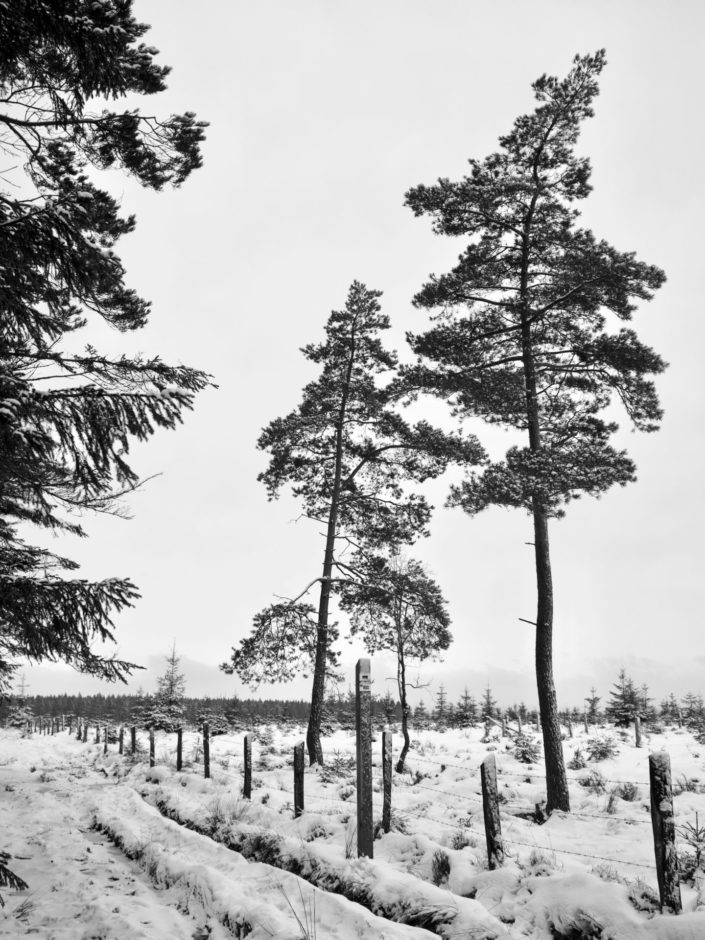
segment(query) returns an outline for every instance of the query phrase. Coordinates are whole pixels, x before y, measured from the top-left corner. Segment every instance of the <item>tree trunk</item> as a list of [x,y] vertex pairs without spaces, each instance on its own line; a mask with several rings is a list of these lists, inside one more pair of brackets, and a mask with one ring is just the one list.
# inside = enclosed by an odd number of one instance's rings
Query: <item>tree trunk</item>
[[401,723],[402,734],[404,742],[401,753],[396,766],[396,773],[403,773],[406,757],[410,748],[410,737],[408,729],[408,725],[409,707],[406,695],[405,674],[405,666],[402,652],[398,664],[398,687],[402,712]]
[[546,771],[547,793],[546,811],[550,813],[554,809],[570,811],[569,793],[562,744],[559,715],[553,673],[552,647],[553,611],[553,594],[547,514],[538,504],[538,500],[534,500],[534,523],[537,582],[537,605],[535,663]]
[[325,686],[328,652],[328,626],[331,586],[341,487],[343,454],[343,433],[352,372],[356,353],[355,329],[353,325],[350,352],[343,385],[340,406],[336,423],[336,442],[334,475],[326,537],[317,626],[316,648],[311,703],[306,739],[308,755],[310,764],[323,764],[323,755],[320,737],[325,695]]
[[[570,804],[553,672],[552,647],[553,621],[553,592],[548,529],[548,511],[538,495],[534,494],[532,504],[537,585],[537,602],[535,664],[547,783],[547,812],[557,809],[569,812]],[[538,195],[538,187],[533,194],[524,224],[522,243],[521,279],[520,283],[522,358],[524,372],[526,407],[530,449],[533,454],[541,451],[541,428],[534,354],[527,286],[531,245],[531,226]]]

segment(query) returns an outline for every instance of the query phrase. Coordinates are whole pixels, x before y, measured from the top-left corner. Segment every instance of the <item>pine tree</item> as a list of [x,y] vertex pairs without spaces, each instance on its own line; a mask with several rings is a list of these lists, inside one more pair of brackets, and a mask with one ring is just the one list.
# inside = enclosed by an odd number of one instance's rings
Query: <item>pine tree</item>
[[477,717],[477,705],[475,699],[469,692],[466,686],[456,706],[456,722],[461,727],[468,727],[474,723]]
[[601,698],[597,694],[596,689],[593,685],[590,690],[590,695],[585,698],[586,708],[586,714],[588,722],[593,724],[597,724],[599,717],[599,708],[598,708]]
[[481,720],[485,721],[489,718],[495,717],[497,710],[497,701],[494,699],[489,682],[483,694],[480,707],[480,716]]
[[[416,706],[413,713],[414,723],[419,729],[424,729],[428,726],[429,720],[429,712],[422,698]],[[397,772],[403,772],[403,765],[400,760],[397,766]],[[398,766],[401,764],[402,769],[400,771]]]
[[633,722],[635,714],[640,714],[640,707],[638,694],[632,679],[628,677],[625,670],[621,668],[617,681],[614,685],[614,689],[610,691],[610,700],[605,709],[605,717],[618,726],[627,726]]
[[346,585],[342,590],[341,607],[350,613],[351,633],[362,637],[368,651],[373,655],[380,651],[389,651],[395,655],[397,667],[397,685],[402,714],[401,727],[404,742],[397,764],[397,772],[401,773],[410,747],[409,720],[411,712],[408,696],[409,683],[407,672],[411,662],[419,663],[437,656],[451,644],[450,621],[445,600],[438,585],[427,573],[419,562],[396,555],[389,558],[373,555],[363,557],[359,555],[353,560],[357,580]]
[[27,699],[28,688],[25,675],[23,672],[19,678],[19,685],[16,693],[13,697],[12,701],[7,713],[6,722],[7,726],[17,728],[25,731],[32,720],[34,716],[33,710]]
[[533,520],[537,589],[535,664],[542,724],[547,782],[547,809],[570,809],[553,672],[553,592],[549,537],[549,520],[563,516],[565,504],[583,494],[598,496],[613,486],[634,480],[634,463],[609,442],[618,425],[599,416],[617,398],[637,429],[655,431],[662,414],[650,375],[662,371],[665,363],[628,328],[613,331],[605,322],[608,311],[620,321],[631,320],[635,299],[648,300],[665,279],[662,270],[637,261],[633,253],[621,253],[577,224],[579,215],[573,204],[589,194],[590,161],[574,153],[581,122],[593,114],[592,105],[605,59],[603,51],[576,59],[564,81],[544,75],[532,85],[540,106],[532,113],[518,118],[509,134],[500,139],[501,151],[470,163],[470,175],[456,183],[442,178],[435,186],[419,186],[407,192],[406,201],[416,215],[431,214],[436,232],[470,241],[451,273],[433,276],[413,300],[417,306],[443,311],[429,332],[410,338],[420,363],[407,371],[406,380],[412,395],[424,391],[449,399],[455,413],[520,431],[524,444],[510,447],[504,460],[494,462],[453,489],[450,500],[473,516],[490,505],[523,508]]
[[441,730],[446,726],[448,718],[448,708],[447,693],[443,684],[441,684],[436,694],[435,706],[433,712],[433,718]]
[[677,699],[673,692],[671,692],[668,697],[661,702],[660,709],[660,716],[668,721],[678,721],[680,714],[680,707]]
[[[404,491],[404,481],[421,482],[442,474],[451,460],[474,461],[483,455],[475,441],[441,433],[423,421],[412,425],[401,418],[391,397],[390,382],[396,372],[396,355],[383,347],[379,334],[390,326],[378,303],[380,293],[353,282],[343,311],[333,311],[326,324],[324,342],[303,347],[305,358],[321,367],[320,377],[306,386],[300,406],[284,418],[275,419],[263,432],[257,445],[271,454],[268,468],[259,476],[272,500],[286,484],[302,502],[305,516],[325,526],[325,544],[320,574],[293,602],[274,604],[255,616],[254,629],[222,667],[226,672],[236,671],[243,682],[285,680],[313,668],[311,707],[306,739],[310,763],[323,762],[320,727],[327,677],[337,661],[332,647],[337,634],[330,620],[331,597],[351,578],[350,566],[337,549],[364,542],[367,551],[383,547],[392,551],[426,533],[431,510],[423,496]],[[316,583],[320,588],[317,608],[298,601]]]
[[[118,239],[134,229],[134,217],[120,215],[118,202],[96,183],[99,169],[121,169],[151,189],[180,185],[199,164],[204,125],[189,113],[163,119],[143,115],[133,105],[134,97],[164,91],[168,68],[155,62],[156,50],[139,41],[148,28],[134,20],[131,0],[76,0],[63,4],[8,0],[0,15],[0,146],[4,159],[0,201],[0,278],[2,297],[2,328],[0,332],[0,692],[20,659],[60,661],[107,680],[125,679],[133,665],[100,654],[93,642],[113,641],[113,616],[138,598],[136,587],[127,579],[110,578],[96,582],[64,576],[78,567],[73,561],[23,541],[17,525],[83,535],[79,515],[86,510],[119,512],[119,498],[139,483],[128,461],[129,442],[147,440],[158,427],[174,428],[208,379],[205,373],[152,358],[104,355],[90,345],[81,350],[80,331],[89,319],[101,320],[119,331],[132,331],[146,324],[150,304],[125,285],[125,271],[114,249]],[[120,113],[97,103],[130,96],[131,108]]]
[[175,642],[170,655],[165,657],[167,665],[165,672],[157,679],[157,690],[144,715],[146,726],[152,729],[174,732],[183,725],[184,715],[184,701],[186,685],[185,675],[180,671],[180,657],[176,655]]

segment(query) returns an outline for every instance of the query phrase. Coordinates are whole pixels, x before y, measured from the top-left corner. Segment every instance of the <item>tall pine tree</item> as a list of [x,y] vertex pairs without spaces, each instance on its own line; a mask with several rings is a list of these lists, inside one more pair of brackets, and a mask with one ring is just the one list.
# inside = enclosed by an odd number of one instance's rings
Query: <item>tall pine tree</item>
[[180,185],[201,162],[199,147],[204,127],[191,113],[162,119],[142,115],[137,108],[116,112],[96,102],[162,92],[169,69],[155,61],[156,50],[140,41],[147,28],[133,19],[131,0],[76,0],[63,4],[9,0],[0,13],[0,146],[5,164],[0,191],[0,493],[0,689],[19,660],[61,660],[106,680],[124,679],[131,665],[103,655],[93,642],[112,640],[113,616],[139,596],[128,579],[110,578],[97,582],[65,576],[77,568],[74,562],[21,539],[18,524],[83,535],[78,513],[86,510],[115,511],[118,497],[137,486],[138,478],[128,462],[130,442],[147,440],[158,427],[175,428],[208,378],[203,372],[151,358],[104,355],[91,346],[81,347],[80,332],[89,319],[101,319],[120,332],[138,329],[148,320],[149,304],[126,286],[124,269],[114,249],[119,238],[134,229],[134,217],[121,215],[117,201],[97,184],[97,170],[119,168],[151,189]]
[[581,122],[593,114],[592,105],[605,59],[603,51],[576,59],[565,80],[544,75],[532,85],[540,106],[516,120],[510,133],[500,139],[500,151],[482,160],[470,160],[470,175],[456,183],[442,178],[435,186],[418,186],[407,193],[406,202],[416,215],[431,215],[436,232],[470,241],[452,272],[432,277],[415,298],[415,305],[441,311],[430,331],[410,338],[420,363],[406,375],[411,392],[427,391],[450,400],[456,413],[517,430],[523,437],[500,459],[453,490],[452,501],[473,515],[492,505],[525,509],[533,520],[537,589],[535,661],[547,774],[547,809],[570,809],[553,672],[553,592],[549,534],[549,520],[562,516],[565,504],[583,494],[596,496],[634,479],[634,463],[609,440],[618,426],[600,415],[617,399],[637,429],[653,431],[662,415],[650,375],[663,370],[665,363],[628,328],[607,326],[606,313],[626,323],[635,311],[634,300],[648,300],[664,280],[663,272],[619,251],[578,225],[579,214],[573,204],[589,195],[590,162],[575,153]]
[[477,462],[483,455],[476,441],[442,433],[423,421],[413,425],[398,415],[390,389],[396,370],[396,355],[383,347],[379,334],[390,326],[377,301],[381,293],[354,281],[342,311],[333,311],[326,325],[324,342],[303,347],[304,356],[321,367],[320,377],[305,387],[300,406],[283,418],[275,419],[262,433],[258,446],[270,453],[269,467],[259,476],[273,499],[286,484],[302,502],[305,516],[325,526],[325,544],[320,572],[301,596],[315,584],[319,586],[318,606],[295,601],[272,605],[256,616],[253,633],[234,650],[230,661],[221,667],[227,672],[237,671],[243,681],[288,678],[294,669],[314,665],[307,745],[310,763],[323,761],[320,733],[327,673],[335,659],[331,644],[336,632],[330,621],[331,598],[339,587],[357,576],[339,548],[364,543],[366,553],[382,547],[391,550],[425,533],[431,509],[423,496],[406,491],[404,482],[422,482],[443,473],[451,461]]

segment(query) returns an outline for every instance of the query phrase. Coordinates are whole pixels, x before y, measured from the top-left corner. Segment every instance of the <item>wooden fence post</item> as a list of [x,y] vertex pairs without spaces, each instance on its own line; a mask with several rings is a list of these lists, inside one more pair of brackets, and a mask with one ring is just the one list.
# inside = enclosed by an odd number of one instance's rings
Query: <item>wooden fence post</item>
[[98,744],[100,743],[100,729],[98,725],[96,725],[95,734],[95,743]]
[[567,722],[567,726],[568,730],[569,738],[573,739],[573,726],[570,717],[568,717]]
[[650,789],[650,800],[655,854],[661,909],[680,914],[682,908],[678,872],[678,863],[676,850],[670,760],[668,753],[663,750],[649,755]]
[[634,718],[635,744],[636,748],[641,748],[642,746],[641,720],[639,715],[635,713]]
[[84,724],[83,729],[82,739],[83,743],[87,743],[88,733],[88,724]]
[[124,755],[124,729],[122,726],[119,731],[119,736],[118,749],[119,755]]
[[183,728],[178,728],[176,733],[177,735],[176,760],[176,768],[177,772],[182,770],[183,760]]
[[82,730],[81,726],[80,721],[77,721],[76,732],[76,739],[80,741],[81,739]]
[[506,716],[503,712],[501,715],[501,733],[502,737],[507,737],[507,729]]
[[155,767],[155,740],[154,731],[150,728],[149,735],[149,767]]
[[481,763],[481,779],[483,802],[483,809],[487,847],[488,866],[491,871],[503,865],[504,853],[499,808],[495,754],[489,754]]
[[205,721],[203,723],[203,749],[204,771],[204,778],[210,778],[210,738],[209,723]]
[[584,722],[584,729],[586,734],[589,734],[589,725],[588,721],[587,712],[584,712],[583,720]]
[[382,826],[385,833],[389,833],[391,826],[392,782],[392,731],[385,729],[382,735],[382,756],[383,778],[383,807]]
[[252,758],[251,733],[246,733],[243,739],[243,755],[244,759],[243,772],[243,797],[251,800],[252,776]]
[[131,747],[131,754],[134,756],[136,752],[136,727],[132,726],[130,729]]
[[304,752],[305,742],[302,741],[294,747],[294,817],[297,818],[304,812]]
[[108,751],[108,729],[107,727],[108,726],[104,727],[104,744],[103,751],[104,755],[107,755]]
[[373,857],[372,771],[371,728],[371,702],[370,659],[362,658],[356,663],[356,739],[357,799],[357,829],[358,857]]
[[523,729],[521,713],[518,710],[517,715],[518,728],[519,734],[523,734]]

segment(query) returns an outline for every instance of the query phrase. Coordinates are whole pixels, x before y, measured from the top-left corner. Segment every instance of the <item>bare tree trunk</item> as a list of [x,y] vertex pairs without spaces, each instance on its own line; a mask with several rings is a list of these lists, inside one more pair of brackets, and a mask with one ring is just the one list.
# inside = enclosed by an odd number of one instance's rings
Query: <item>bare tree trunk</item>
[[405,671],[405,665],[402,650],[399,654],[397,675],[401,709],[402,711],[401,726],[404,742],[401,753],[396,766],[396,772],[400,773],[404,772],[405,760],[410,748],[410,737],[408,727],[409,707],[406,694]]
[[558,707],[553,674],[552,643],[553,615],[553,593],[547,515],[534,499],[534,523],[537,582],[537,605],[535,663],[545,760],[547,789],[547,799],[546,810],[549,814],[554,809],[570,811],[569,793],[562,744]]
[[352,372],[356,353],[355,330],[353,325],[350,352],[336,426],[336,444],[334,476],[327,529],[319,605],[317,628],[316,648],[311,703],[306,739],[309,761],[311,765],[316,763],[323,764],[323,753],[320,737],[325,695],[325,684],[328,654],[328,627],[331,586],[341,487],[343,456],[343,433]]
[[[548,511],[542,500],[534,493],[532,504],[537,585],[537,603],[535,664],[547,783],[547,812],[557,809],[569,812],[570,804],[553,672],[552,646],[553,624],[553,592],[548,529]],[[541,429],[530,310],[528,304],[528,276],[531,245],[531,227],[538,194],[537,187],[532,197],[524,223],[522,243],[522,264],[520,285],[522,354],[524,373],[527,420],[530,450],[535,454],[541,451]],[[538,187],[538,177],[535,168],[534,175]]]

